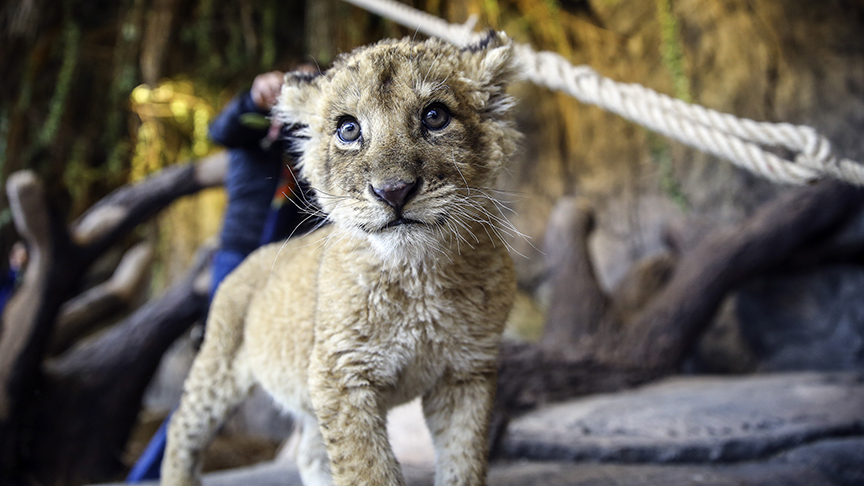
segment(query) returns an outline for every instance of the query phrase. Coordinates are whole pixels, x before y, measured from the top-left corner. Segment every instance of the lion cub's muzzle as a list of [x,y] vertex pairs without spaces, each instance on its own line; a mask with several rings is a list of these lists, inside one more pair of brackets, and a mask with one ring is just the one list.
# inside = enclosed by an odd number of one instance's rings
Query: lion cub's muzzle
[[370,184],[370,189],[375,197],[392,207],[396,211],[397,216],[401,216],[402,210],[407,202],[415,196],[419,191],[422,181],[419,177],[416,181],[392,180],[385,181],[376,186]]
[[377,184],[369,184],[370,191],[375,198],[383,202],[394,209],[394,216],[392,220],[386,224],[384,228],[388,228],[410,224],[420,224],[423,222],[403,217],[403,210],[406,204],[418,194],[422,185],[422,179],[419,177],[413,181],[408,181],[397,179],[390,179]]

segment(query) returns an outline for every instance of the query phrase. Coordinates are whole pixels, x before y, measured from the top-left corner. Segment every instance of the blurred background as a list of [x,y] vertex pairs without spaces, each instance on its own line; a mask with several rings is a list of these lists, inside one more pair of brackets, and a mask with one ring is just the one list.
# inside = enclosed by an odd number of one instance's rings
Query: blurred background
[[[207,139],[207,123],[234,94],[247,87],[257,73],[313,61],[324,70],[338,53],[381,38],[413,35],[406,29],[338,0],[233,2],[178,0],[79,1],[11,0],[0,7],[2,88],[0,92],[0,182],[17,169],[33,169],[47,183],[52,199],[71,221],[109,191],[163,168],[220,150]],[[846,157],[860,158],[864,148],[855,143],[864,114],[861,28],[862,4],[854,1],[806,2],[774,0],[674,1],[584,0],[434,0],[407,2],[415,7],[458,23],[477,13],[480,27],[505,30],[514,40],[563,54],[575,64],[588,64],[612,79],[643,84],[658,91],[742,117],[813,125],[826,134]],[[513,222],[538,245],[553,203],[563,195],[579,193],[596,202],[600,215],[595,247],[603,284],[613,285],[633,260],[658,250],[660,222],[695,214],[719,221],[737,220],[781,189],[717,160],[687,149],[599,109],[582,105],[569,97],[525,84],[515,86],[519,126],[527,136],[504,184],[519,194],[512,203],[518,213]],[[156,287],[164,287],[172,278],[172,268],[183,268],[200,242],[217,231],[223,202],[216,190],[183,201],[147,230],[160,241]],[[16,239],[7,207],[0,209],[0,236],[4,255]],[[517,260],[527,279],[538,260],[524,241],[515,242],[528,259]]]
[[[44,183],[49,206],[69,223],[112,191],[175,165],[197,160],[222,150],[207,138],[208,123],[233,96],[249,86],[256,73],[314,63],[324,70],[339,53],[383,38],[411,36],[414,32],[338,0],[6,0],[0,7],[0,253],[7,256],[18,239],[3,187],[12,172],[31,169]],[[841,156],[864,161],[864,2],[855,0],[808,2],[793,0],[411,0],[404,3],[458,24],[477,14],[479,27],[505,30],[514,40],[558,53],[618,81],[641,84],[665,94],[749,119],[811,125],[829,138]],[[665,138],[597,108],[583,105],[566,95],[518,82],[510,90],[517,99],[516,120],[525,137],[502,182],[513,224],[527,237],[513,239],[521,293],[512,322],[512,335],[531,340],[541,335],[550,296],[543,247],[550,213],[562,197],[575,196],[591,205],[596,225],[587,242],[598,283],[606,291],[616,288],[634,264],[668,250],[668,228],[684,228],[685,239],[705,235],[718,226],[742,222],[768,201],[789,190]],[[720,372],[860,369],[864,363],[864,307],[859,303],[864,281],[861,263],[841,263],[760,277],[735,290],[721,306],[708,337],[685,361],[685,371]],[[218,186],[181,199],[118,243],[124,250],[144,240],[156,249],[143,301],[167,289],[183,275],[201,244],[218,232],[226,200]],[[151,388],[148,404],[163,408],[176,398],[176,377],[171,393]]]

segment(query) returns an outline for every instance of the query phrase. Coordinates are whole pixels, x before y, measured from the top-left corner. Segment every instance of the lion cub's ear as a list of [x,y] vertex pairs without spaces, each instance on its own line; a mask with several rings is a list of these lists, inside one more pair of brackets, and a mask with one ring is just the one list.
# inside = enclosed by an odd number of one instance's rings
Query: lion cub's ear
[[507,85],[517,77],[519,67],[515,55],[512,42],[505,33],[491,30],[479,41],[462,49],[462,56],[465,61],[463,75],[474,83],[476,90],[474,98],[478,109],[490,115],[501,115],[512,106],[512,101],[503,93]]
[[317,110],[317,105],[321,93],[320,82],[323,77],[320,73],[311,73],[299,71],[286,73],[280,95],[272,111],[273,116],[279,121],[286,125],[292,125],[309,126]]

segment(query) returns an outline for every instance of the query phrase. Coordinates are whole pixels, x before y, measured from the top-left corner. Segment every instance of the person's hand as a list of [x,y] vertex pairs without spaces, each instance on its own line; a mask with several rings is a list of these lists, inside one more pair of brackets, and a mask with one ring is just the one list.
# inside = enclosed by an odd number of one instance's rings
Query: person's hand
[[284,72],[276,71],[260,74],[254,79],[251,90],[251,97],[256,106],[260,108],[269,110],[275,103],[280,92],[284,77]]
[[9,256],[9,267],[13,270],[20,270],[27,264],[28,258],[28,252],[26,246],[20,241],[13,243]]

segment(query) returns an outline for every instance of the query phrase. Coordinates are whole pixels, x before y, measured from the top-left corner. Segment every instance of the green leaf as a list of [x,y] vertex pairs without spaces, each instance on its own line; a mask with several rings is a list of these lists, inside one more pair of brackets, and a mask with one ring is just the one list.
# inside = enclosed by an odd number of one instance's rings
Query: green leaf
[[269,119],[264,115],[256,113],[245,113],[240,115],[239,120],[242,125],[248,128],[256,130],[263,130],[269,128],[271,124]]

